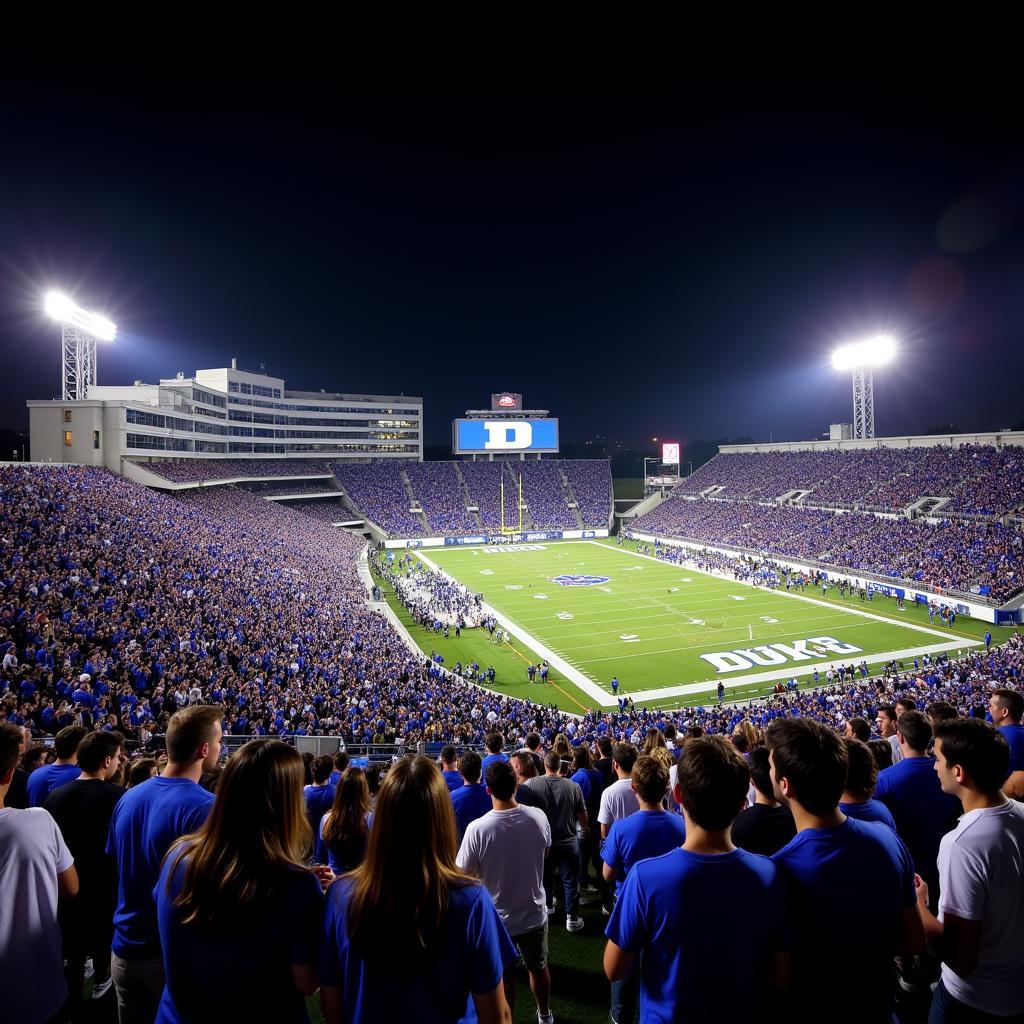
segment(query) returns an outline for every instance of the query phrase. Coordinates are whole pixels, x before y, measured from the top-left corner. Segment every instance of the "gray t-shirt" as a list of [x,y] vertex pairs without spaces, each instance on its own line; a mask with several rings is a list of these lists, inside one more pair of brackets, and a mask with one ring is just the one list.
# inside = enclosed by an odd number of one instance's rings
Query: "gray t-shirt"
[[553,846],[572,846],[576,839],[576,825],[580,813],[585,811],[585,803],[582,791],[579,785],[571,780],[556,776],[545,775],[541,777],[528,779],[524,784],[541,797],[551,829],[551,841]]

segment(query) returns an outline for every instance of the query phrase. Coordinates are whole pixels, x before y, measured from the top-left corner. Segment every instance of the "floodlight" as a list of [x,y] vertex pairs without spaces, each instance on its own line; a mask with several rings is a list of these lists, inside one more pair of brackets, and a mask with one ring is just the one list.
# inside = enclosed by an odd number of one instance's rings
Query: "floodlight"
[[832,358],[833,369],[847,371],[859,367],[871,367],[884,364],[894,359],[896,346],[892,336],[881,334],[857,342],[844,345],[834,351]]
[[61,323],[82,331],[99,340],[112,341],[116,335],[117,329],[115,324],[107,318],[78,306],[68,296],[56,291],[49,291],[45,297],[45,308],[47,315]]

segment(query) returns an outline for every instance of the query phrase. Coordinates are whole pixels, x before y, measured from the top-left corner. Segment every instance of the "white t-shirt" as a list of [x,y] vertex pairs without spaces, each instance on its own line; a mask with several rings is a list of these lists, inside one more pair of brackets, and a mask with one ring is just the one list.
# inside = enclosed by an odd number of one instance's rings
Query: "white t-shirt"
[[967,920],[983,921],[977,968],[965,979],[942,964],[943,987],[956,999],[984,1013],[1007,1017],[1024,1012],[1024,884],[1024,805],[1010,799],[1000,807],[975,810],[962,815],[956,829],[942,837],[937,860],[940,880],[939,920],[948,913]]
[[459,868],[480,877],[493,899],[497,910],[511,936],[516,937],[541,927],[547,919],[543,878],[545,851],[551,846],[551,831],[546,815],[537,808],[518,805],[510,810],[493,810],[470,823],[466,830],[457,859]]
[[632,782],[629,778],[617,780],[604,790],[601,797],[598,819],[600,824],[610,826],[614,821],[627,817],[639,810],[639,803],[636,795],[632,790]]
[[21,809],[0,808],[0,901],[0,962],[3,966],[3,1002],[5,1019],[30,1024],[50,1018],[64,1002],[68,991],[63,972],[62,938],[57,921],[58,891],[57,875],[72,866],[73,859],[53,818],[44,808]]
[[892,761],[894,765],[903,760],[903,753],[899,743],[898,736],[894,734],[887,739],[892,749]]

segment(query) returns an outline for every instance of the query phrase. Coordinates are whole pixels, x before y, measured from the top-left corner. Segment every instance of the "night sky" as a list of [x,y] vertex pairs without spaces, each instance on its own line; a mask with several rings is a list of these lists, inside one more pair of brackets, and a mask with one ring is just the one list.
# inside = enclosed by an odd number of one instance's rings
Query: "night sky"
[[302,73],[255,78],[252,67],[216,77],[197,73],[69,79],[10,69],[0,83],[0,355],[5,372],[0,427],[27,425],[24,400],[59,394],[59,330],[37,308],[41,290],[56,285],[119,323],[118,341],[100,352],[99,383],[122,384],[227,364],[273,372],[294,388],[423,395],[427,444],[447,444],[451,419],[505,388],[560,417],[563,441],[606,435],[637,446],[649,437],[807,439],[851,418],[850,376],[831,372],[828,355],[835,343],[885,328],[901,338],[900,360],[876,378],[877,433],[902,434],[949,422],[964,430],[1004,428],[1024,421],[1024,235],[1021,224],[1024,154],[1017,94],[989,76],[849,75],[720,72],[636,79],[510,67],[436,70],[383,65],[316,78]]

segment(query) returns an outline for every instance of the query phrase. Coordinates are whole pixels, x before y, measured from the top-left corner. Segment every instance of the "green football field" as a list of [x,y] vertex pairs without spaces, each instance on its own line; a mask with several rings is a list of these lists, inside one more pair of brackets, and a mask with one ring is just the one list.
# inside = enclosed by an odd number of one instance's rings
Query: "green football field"
[[769,691],[777,681],[797,677],[801,685],[810,684],[816,668],[823,682],[827,668],[865,659],[870,667],[892,658],[911,660],[917,653],[962,650],[978,643],[960,631],[930,625],[919,609],[898,610],[892,601],[821,601],[820,590],[801,593],[775,592],[666,563],[606,540],[420,550],[414,555],[480,593],[512,635],[522,664],[516,694],[541,699],[541,687],[526,687],[525,664],[543,657],[552,665],[551,681],[570,701],[542,695],[570,709],[616,706],[610,683],[614,675],[620,682],[619,693],[646,705],[672,707],[713,696],[721,679],[729,699]]

